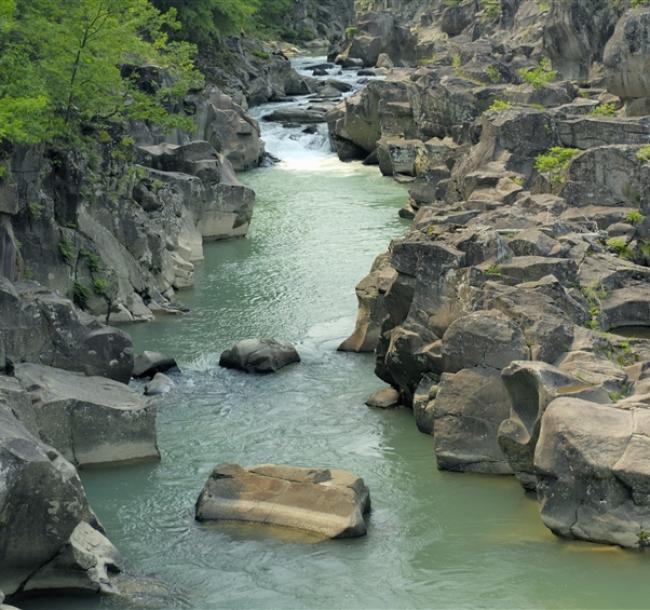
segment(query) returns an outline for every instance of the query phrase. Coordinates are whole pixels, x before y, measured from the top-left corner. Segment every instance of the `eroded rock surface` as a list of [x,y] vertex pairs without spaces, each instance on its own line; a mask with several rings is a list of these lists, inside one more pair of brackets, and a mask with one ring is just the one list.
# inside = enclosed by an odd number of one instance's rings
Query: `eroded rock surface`
[[196,517],[199,521],[233,520],[275,525],[304,530],[332,538],[340,538],[362,536],[366,534],[365,515],[370,511],[370,499],[369,492],[362,479],[347,471],[339,470],[299,468],[290,466],[264,465],[247,468],[231,464],[225,464],[216,467],[211,474],[197,502]]
[[291,364],[300,362],[300,357],[294,346],[289,343],[270,339],[247,339],[239,342],[221,354],[219,363],[221,367],[239,369],[249,373],[273,373]]
[[40,365],[20,364],[15,366],[15,375],[23,390],[28,393],[28,404],[15,409],[17,415],[31,432],[61,452],[72,463],[83,466],[158,459],[155,424],[156,418],[155,407],[127,386],[105,378],[85,376]]

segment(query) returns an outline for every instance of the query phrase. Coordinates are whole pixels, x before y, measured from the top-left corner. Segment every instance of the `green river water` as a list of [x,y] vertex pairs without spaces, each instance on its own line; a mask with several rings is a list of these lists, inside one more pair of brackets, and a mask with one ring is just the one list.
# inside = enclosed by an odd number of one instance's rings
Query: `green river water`
[[[515,479],[441,473],[436,468],[431,438],[418,432],[409,410],[381,411],[364,407],[365,397],[379,387],[370,356],[336,353],[336,346],[353,328],[356,306],[354,286],[367,272],[374,257],[406,229],[396,214],[405,197],[404,188],[378,175],[377,169],[341,163],[324,150],[311,149],[298,139],[281,144],[277,129],[274,155],[286,150],[290,162],[248,173],[241,178],[259,193],[254,222],[248,239],[206,245],[204,262],[197,267],[196,288],[181,295],[192,313],[130,328],[137,350],[150,349],[176,355],[184,372],[175,391],[158,401],[158,438],[162,456],[161,463],[85,472],[83,478],[91,504],[133,571],[159,579],[170,588],[163,609],[405,608],[650,608],[649,556],[596,545],[559,541],[542,526],[536,501],[524,495]],[[221,462],[255,463],[268,462],[347,468],[363,476],[371,491],[373,506],[367,537],[343,541],[317,541],[288,531],[229,525],[203,526],[192,519],[195,501],[212,467]],[[218,368],[218,354],[237,339],[267,335],[296,342],[304,362],[269,377],[256,377]],[[93,610],[99,608],[136,609],[136,603],[82,598],[22,600],[23,610]]]

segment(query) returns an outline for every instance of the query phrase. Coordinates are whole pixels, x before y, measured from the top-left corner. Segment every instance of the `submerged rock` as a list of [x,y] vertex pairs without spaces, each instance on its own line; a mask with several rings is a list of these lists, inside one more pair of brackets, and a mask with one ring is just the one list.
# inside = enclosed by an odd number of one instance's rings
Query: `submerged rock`
[[383,409],[397,407],[399,404],[399,392],[392,387],[388,387],[378,391],[371,395],[367,400],[365,404],[370,407],[381,408]]
[[80,466],[156,459],[160,457],[156,442],[155,407],[127,386],[111,380],[97,377],[90,377],[35,364],[18,364],[15,369],[15,375],[30,399],[27,405],[16,408],[16,414],[31,432],[60,451],[71,462]]
[[240,369],[249,373],[269,373],[276,372],[287,365],[300,362],[300,357],[294,346],[287,342],[282,342],[271,339],[248,339],[239,342],[221,354],[219,365],[226,368]]
[[175,382],[163,373],[157,373],[150,382],[146,384],[144,392],[146,396],[153,396],[162,395],[170,392],[175,386]]
[[331,538],[355,537],[366,535],[366,523],[364,517],[370,510],[370,499],[369,492],[362,479],[346,470],[312,469],[278,465],[263,465],[247,468],[232,464],[225,464],[215,467],[196,503],[196,518],[200,521],[223,520],[234,520],[276,525],[309,531]]

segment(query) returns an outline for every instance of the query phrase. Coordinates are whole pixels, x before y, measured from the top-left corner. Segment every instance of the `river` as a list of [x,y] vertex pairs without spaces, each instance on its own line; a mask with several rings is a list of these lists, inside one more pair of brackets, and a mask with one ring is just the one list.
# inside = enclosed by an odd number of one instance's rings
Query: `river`
[[[364,399],[382,384],[373,376],[371,356],[336,353],[336,346],[353,328],[356,306],[354,287],[368,270],[374,257],[406,229],[396,214],[406,195],[402,186],[380,177],[376,168],[339,163],[322,136],[263,123],[267,148],[282,162],[240,176],[259,195],[253,223],[248,239],[208,244],[196,274],[196,287],[181,296],[191,313],[129,328],[138,350],[151,349],[173,354],[184,371],[174,392],[158,401],[158,439],[162,456],[161,463],[82,472],[90,502],[133,571],[160,579],[171,589],[161,606],[167,610],[330,608],[639,608],[648,606],[648,556],[607,547],[558,540],[542,526],[536,501],[526,496],[512,478],[440,473],[436,468],[431,439],[417,431],[409,410],[379,411],[364,407]],[[322,542],[285,530],[229,525],[200,525],[193,520],[193,505],[213,465],[224,462],[250,464],[269,462],[347,468],[365,477],[374,505],[366,538]],[[295,341],[304,361],[269,377],[254,377],[217,367],[219,353],[237,339],[266,336]],[[108,599],[56,598],[24,601],[24,610],[92,610],[98,608],[136,609],[139,605]],[[272,107],[256,109],[258,117]]]

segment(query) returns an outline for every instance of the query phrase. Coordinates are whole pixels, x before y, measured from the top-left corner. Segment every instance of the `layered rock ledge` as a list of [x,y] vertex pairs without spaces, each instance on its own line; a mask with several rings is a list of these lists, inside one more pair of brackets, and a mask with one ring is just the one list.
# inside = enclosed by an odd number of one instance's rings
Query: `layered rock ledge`
[[276,465],[263,465],[246,468],[231,463],[215,467],[196,503],[196,518],[200,521],[231,520],[283,526],[312,532],[330,538],[340,538],[364,536],[367,528],[365,516],[370,510],[370,499],[369,492],[362,479],[344,470],[313,469]]

